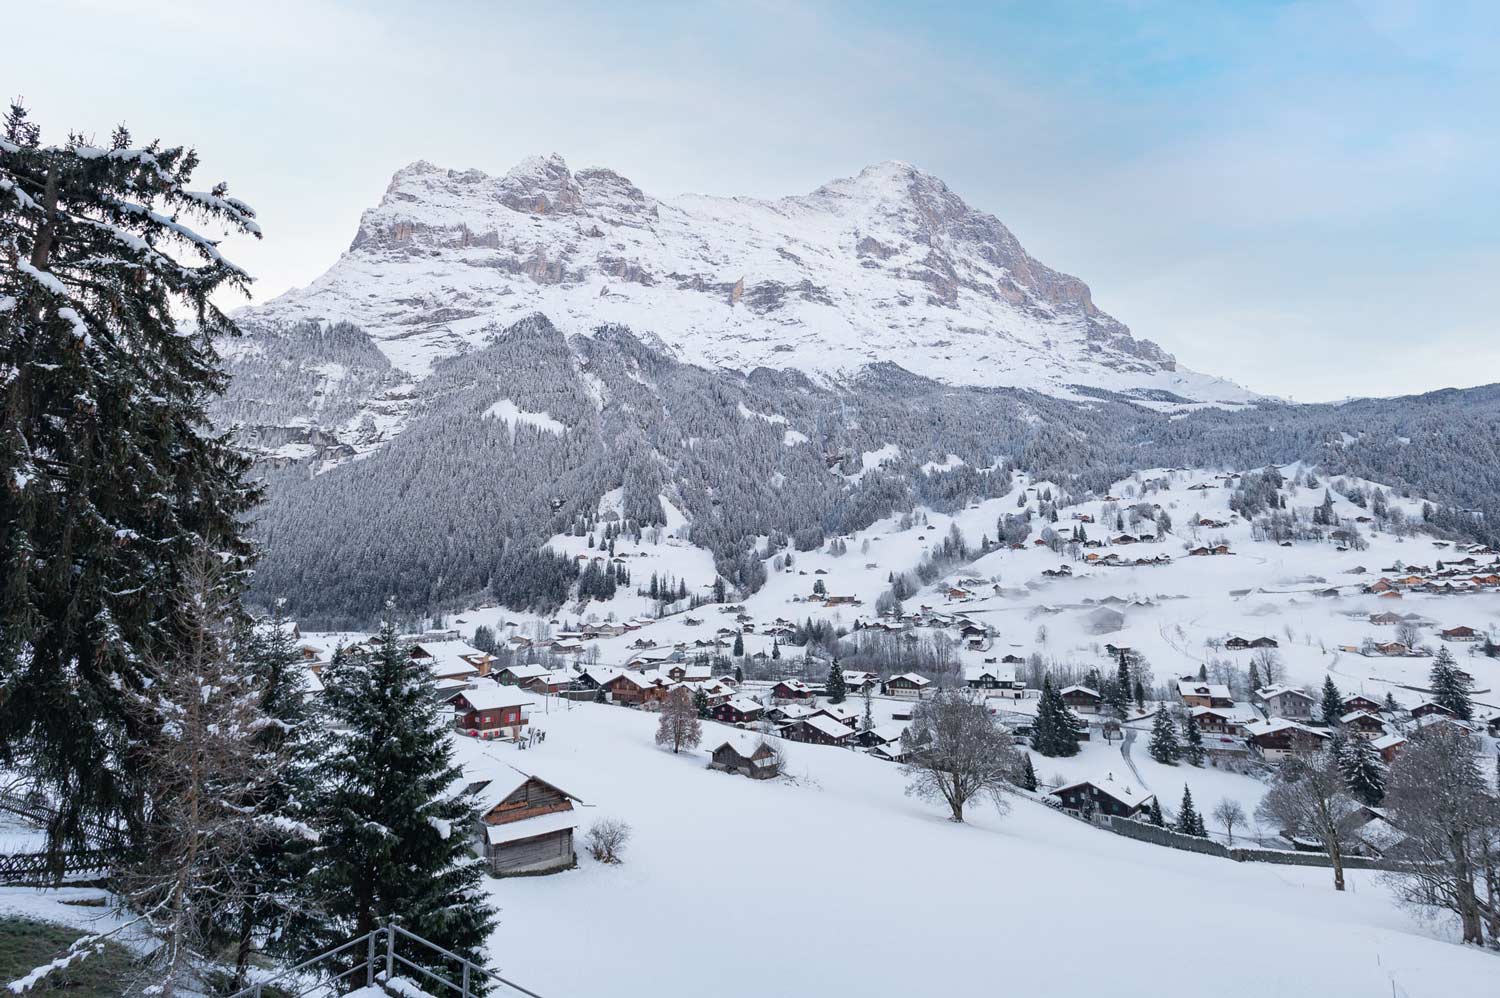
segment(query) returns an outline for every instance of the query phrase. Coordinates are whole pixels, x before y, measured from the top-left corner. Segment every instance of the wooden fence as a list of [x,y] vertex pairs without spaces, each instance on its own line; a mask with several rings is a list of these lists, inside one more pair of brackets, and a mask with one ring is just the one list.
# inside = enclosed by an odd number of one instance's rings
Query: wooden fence
[[44,853],[28,853],[0,855],[0,884],[47,884],[54,883],[69,875],[89,873],[105,874],[111,871],[123,854],[120,849],[90,849],[65,853],[56,858]]

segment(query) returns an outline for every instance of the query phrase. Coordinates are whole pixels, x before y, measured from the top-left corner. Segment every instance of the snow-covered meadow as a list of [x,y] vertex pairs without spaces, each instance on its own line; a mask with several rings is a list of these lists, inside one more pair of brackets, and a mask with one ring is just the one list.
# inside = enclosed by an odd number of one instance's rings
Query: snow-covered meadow
[[[653,744],[655,716],[629,709],[584,703],[537,717],[549,737],[531,750],[458,738],[460,757],[473,768],[512,763],[581,797],[583,827],[604,816],[625,819],[635,831],[621,866],[604,866],[581,854],[579,868],[553,876],[489,881],[502,921],[492,938],[491,959],[509,977],[547,995],[712,994],[718,996],[844,992],[877,996],[1011,992],[1153,995],[1207,981],[1223,997],[1327,993],[1417,996],[1489,993],[1495,973],[1494,957],[1455,946],[1447,924],[1422,922],[1394,906],[1372,873],[1352,872],[1349,892],[1336,894],[1324,869],[1240,864],[1123,839],[1021,798],[1003,816],[980,804],[964,826],[947,822],[940,805],[906,796],[900,767],[838,748],[787,745],[790,777],[761,783],[707,769],[703,749],[676,755]],[[706,722],[703,748],[731,729]]]

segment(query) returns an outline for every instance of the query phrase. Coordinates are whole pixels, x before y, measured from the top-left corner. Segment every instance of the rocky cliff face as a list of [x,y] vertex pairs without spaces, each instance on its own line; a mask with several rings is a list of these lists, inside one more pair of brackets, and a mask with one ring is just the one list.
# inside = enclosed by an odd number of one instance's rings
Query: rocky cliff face
[[[797,370],[830,385],[845,382],[870,364],[889,363],[951,385],[1021,387],[1067,399],[1103,389],[1159,405],[1247,402],[1255,397],[1232,383],[1180,369],[1171,356],[1096,307],[1085,283],[1034,260],[998,218],[970,207],[940,180],[903,163],[881,163],[805,195],[772,200],[691,196],[659,201],[607,168],[571,171],[559,156],[526,159],[503,176],[443,169],[421,160],[397,172],[379,205],[366,211],[348,251],[318,280],[241,315],[251,332],[342,322],[364,331],[391,368],[372,388],[388,397],[395,382],[420,383],[440,360],[483,346],[493,331],[540,312],[567,336],[589,336],[600,326],[621,324],[682,362],[709,368]],[[350,427],[401,427],[387,405],[349,415],[346,426],[321,426],[342,437]],[[304,414],[318,423],[314,398]]]

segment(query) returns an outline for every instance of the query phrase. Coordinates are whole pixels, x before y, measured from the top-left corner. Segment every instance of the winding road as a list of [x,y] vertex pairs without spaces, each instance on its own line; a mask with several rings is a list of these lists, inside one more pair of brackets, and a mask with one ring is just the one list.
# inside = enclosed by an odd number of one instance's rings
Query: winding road
[[1131,756],[1131,748],[1136,736],[1136,729],[1122,725],[1122,730],[1124,734],[1120,750],[1123,759],[1133,775],[1143,789],[1150,790],[1149,786],[1137,768]]

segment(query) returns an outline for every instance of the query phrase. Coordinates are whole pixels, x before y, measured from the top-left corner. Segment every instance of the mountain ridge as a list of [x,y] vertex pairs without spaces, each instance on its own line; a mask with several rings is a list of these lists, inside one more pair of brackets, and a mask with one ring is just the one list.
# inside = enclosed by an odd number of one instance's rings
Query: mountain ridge
[[1126,392],[1142,390],[1202,403],[1245,404],[1259,397],[1235,384],[1179,368],[1173,357],[1097,307],[1086,283],[1036,261],[997,217],[970,207],[940,179],[899,161],[882,162],[805,194],[772,199],[691,195],[656,199],[613,170],[594,166],[574,172],[555,154],[528,157],[502,175],[440,167],[420,159],[396,171],[379,204],[365,211],[347,251],[315,282],[239,313],[250,324],[307,320],[351,322],[366,330],[395,367],[419,381],[440,358],[480,346],[487,330],[541,311],[570,335],[617,323],[658,339],[679,359],[706,367],[799,369],[816,377],[835,378],[876,362],[891,362],[943,383],[1022,387],[1070,398],[1073,384]]

